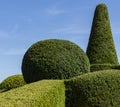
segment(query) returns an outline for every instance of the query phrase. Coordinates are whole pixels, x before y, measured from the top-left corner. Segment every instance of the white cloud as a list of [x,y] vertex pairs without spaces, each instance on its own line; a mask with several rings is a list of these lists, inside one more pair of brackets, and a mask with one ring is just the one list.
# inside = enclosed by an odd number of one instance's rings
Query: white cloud
[[120,34],[120,31],[119,30],[117,31],[118,30],[114,31],[111,33],[116,34],[118,34],[116,35]]
[[19,25],[17,24],[15,24],[12,29],[10,33],[13,34],[17,32],[19,28]]
[[79,27],[63,27],[65,28],[60,28],[56,29],[51,33],[55,33],[68,34],[89,34],[90,33],[89,29],[85,30],[84,30]]
[[45,10],[46,13],[50,15],[58,15],[64,13],[65,13],[65,11],[60,9],[57,9],[55,6],[54,8],[50,8]]
[[16,36],[19,28],[19,25],[17,24],[15,24],[12,28],[8,30],[4,29],[5,30],[1,29],[0,30],[0,39],[11,39],[11,37]]

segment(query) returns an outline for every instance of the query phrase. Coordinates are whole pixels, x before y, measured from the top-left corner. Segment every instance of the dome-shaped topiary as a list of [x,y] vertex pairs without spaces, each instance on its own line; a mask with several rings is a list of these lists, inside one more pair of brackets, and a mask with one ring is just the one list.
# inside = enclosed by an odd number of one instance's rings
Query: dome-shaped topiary
[[107,7],[105,4],[99,4],[96,8],[95,10],[94,17],[93,21],[92,26],[91,32],[88,45],[87,50],[87,54],[91,64],[116,64],[114,65],[118,64],[118,61],[116,52],[113,39],[112,36],[112,34],[110,24],[108,12]]
[[11,89],[19,87],[25,85],[26,83],[23,78],[23,75],[19,74],[18,75],[14,75],[9,77],[4,80],[3,81],[0,85],[0,90],[6,91]]
[[73,43],[69,41],[65,40],[49,39],[50,40],[46,40],[40,41],[32,45],[27,51],[24,56],[22,64],[22,70],[23,76],[24,78],[27,83],[34,82],[43,79],[65,79],[73,77],[82,74],[80,73],[85,73],[90,71],[90,66],[88,57],[86,55],[80,47]]

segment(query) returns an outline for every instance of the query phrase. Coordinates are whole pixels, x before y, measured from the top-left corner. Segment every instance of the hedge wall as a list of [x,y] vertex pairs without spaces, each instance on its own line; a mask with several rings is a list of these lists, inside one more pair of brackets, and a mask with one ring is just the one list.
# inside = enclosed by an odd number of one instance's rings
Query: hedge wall
[[96,72],[90,73],[82,75],[76,78],[75,78],[65,81],[66,87],[66,98],[67,96],[66,103],[66,107],[120,107],[120,74],[120,70],[104,70],[106,71]]
[[52,81],[54,80],[45,80],[41,81],[33,83],[26,85],[25,85],[22,87],[17,88],[3,93],[0,93],[0,107],[65,107],[65,90],[64,81],[56,80]]

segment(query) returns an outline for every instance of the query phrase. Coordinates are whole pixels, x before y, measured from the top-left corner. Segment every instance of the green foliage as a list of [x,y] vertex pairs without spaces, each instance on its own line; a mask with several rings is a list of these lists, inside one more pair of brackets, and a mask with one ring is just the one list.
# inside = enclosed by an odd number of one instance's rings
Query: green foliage
[[17,88],[13,90],[8,91],[3,93],[0,93],[0,107],[65,107],[65,89],[64,82],[63,80],[59,81],[61,80],[44,80],[42,81],[36,82],[26,85],[25,85],[22,87]]
[[8,90],[22,86],[26,84],[24,80],[22,75],[18,74],[20,75],[14,75],[7,78],[0,84],[0,89],[1,91],[0,92],[7,91]]
[[96,71],[105,70],[116,69],[120,70],[120,65],[116,65],[106,64],[92,64],[90,68],[91,73],[92,72]]
[[49,39],[51,40],[46,40],[38,42],[32,45],[25,54],[23,59],[22,66],[22,71],[25,81],[28,83],[34,82],[43,79],[64,79],[73,77],[90,71],[90,67],[89,60],[87,56],[80,47],[73,43],[69,41],[65,40]]
[[4,89],[0,89],[0,93],[4,92],[5,90]]
[[112,65],[108,64],[92,64],[90,68],[90,70],[91,72],[104,70],[108,70],[112,69]]
[[66,88],[66,102],[67,106],[65,107],[120,107],[120,74],[120,70],[104,70],[100,72],[98,72],[88,73],[80,76],[76,78],[70,79],[66,81],[65,80]]
[[115,48],[114,43],[112,36],[112,34],[110,24],[108,13],[108,12],[107,8],[105,4],[99,4],[96,8],[94,15],[94,19],[93,20],[91,32],[88,45],[87,50],[87,54],[91,64],[113,64],[117,65],[118,63],[118,61]]

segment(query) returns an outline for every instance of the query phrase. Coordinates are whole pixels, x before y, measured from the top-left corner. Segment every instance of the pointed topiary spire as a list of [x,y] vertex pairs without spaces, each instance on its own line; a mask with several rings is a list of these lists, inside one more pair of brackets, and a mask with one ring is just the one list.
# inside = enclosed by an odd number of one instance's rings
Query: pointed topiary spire
[[113,39],[112,36],[112,34],[110,24],[108,12],[107,7],[105,4],[99,4],[96,8],[94,15],[94,19],[93,20],[91,32],[88,45],[87,50],[87,54],[89,58],[91,64],[118,64],[118,61],[116,52]]

